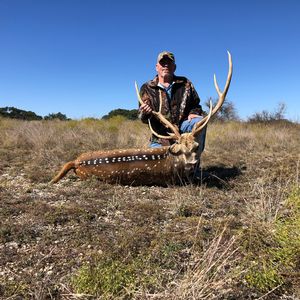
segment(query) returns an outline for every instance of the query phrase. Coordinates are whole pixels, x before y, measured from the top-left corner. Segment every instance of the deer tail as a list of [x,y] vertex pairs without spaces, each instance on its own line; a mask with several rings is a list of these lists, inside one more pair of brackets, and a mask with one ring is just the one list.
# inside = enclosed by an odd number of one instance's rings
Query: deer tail
[[69,161],[71,162],[66,163],[62,168],[58,174],[52,179],[50,183],[52,184],[56,183],[66,175],[71,169],[75,169],[75,162],[73,161]]

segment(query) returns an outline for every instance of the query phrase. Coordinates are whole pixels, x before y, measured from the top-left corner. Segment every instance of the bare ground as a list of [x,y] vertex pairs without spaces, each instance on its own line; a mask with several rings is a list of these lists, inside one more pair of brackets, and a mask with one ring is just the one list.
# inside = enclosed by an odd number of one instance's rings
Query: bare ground
[[[294,216],[298,204],[291,206],[288,201],[292,192],[296,190],[296,201],[299,197],[299,153],[300,145],[299,124],[252,125],[240,123],[214,124],[209,128],[206,151],[202,156],[203,178],[198,182],[190,185],[164,187],[107,185],[94,178],[81,182],[71,173],[56,185],[49,185],[49,181],[63,163],[88,149],[141,146],[147,138],[147,131],[142,126],[140,135],[136,136],[135,131],[138,123],[117,120],[123,129],[113,123],[81,122],[55,122],[41,123],[0,120],[0,298],[5,299],[300,299],[300,254],[296,246],[285,246],[277,239],[278,221],[293,220],[299,225],[287,239],[300,238],[300,227],[299,214]],[[105,128],[107,136],[99,135]]]

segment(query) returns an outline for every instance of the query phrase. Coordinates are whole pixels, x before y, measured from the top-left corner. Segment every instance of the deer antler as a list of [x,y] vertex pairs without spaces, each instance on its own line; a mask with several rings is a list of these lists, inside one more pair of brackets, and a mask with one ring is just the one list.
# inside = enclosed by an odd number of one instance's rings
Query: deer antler
[[196,135],[199,132],[206,126],[210,119],[212,115],[212,101],[210,101],[210,109],[208,115],[197,123],[195,125],[192,130],[192,135]]
[[215,87],[219,96],[219,99],[217,103],[212,112],[212,116],[220,109],[222,105],[225,100],[226,95],[228,91],[231,80],[232,75],[232,71],[233,67],[232,66],[232,62],[231,55],[229,51],[226,52],[228,53],[229,67],[228,74],[225,86],[223,92],[221,92],[217,83],[216,76],[214,73],[214,81]]
[[[223,92],[221,92],[216,80],[216,76],[214,73],[214,84],[218,94],[219,98],[217,103],[215,107],[214,107],[210,116],[208,115],[195,125],[193,132],[194,135],[198,133],[207,123],[210,118],[214,115],[216,114],[223,104],[225,100],[225,98],[229,88],[232,76],[232,68],[233,70],[231,55],[229,51],[227,51],[228,55],[229,64],[229,68],[226,83]],[[206,124],[204,125],[202,127],[202,124]]]
[[[153,129],[150,123],[150,119],[148,119],[149,127],[152,133],[161,138],[170,139],[178,139],[180,138],[180,134],[178,130],[175,125],[174,125],[170,122],[163,116],[161,112],[162,106],[162,97],[161,90],[159,90],[159,97],[160,101],[159,106],[159,111],[157,112],[153,110],[152,109],[152,114],[166,127],[170,129],[174,133],[169,133],[169,136],[165,136],[157,134]],[[144,104],[144,103],[141,98],[138,86],[136,81],[135,83],[135,87],[138,99],[141,105]]]

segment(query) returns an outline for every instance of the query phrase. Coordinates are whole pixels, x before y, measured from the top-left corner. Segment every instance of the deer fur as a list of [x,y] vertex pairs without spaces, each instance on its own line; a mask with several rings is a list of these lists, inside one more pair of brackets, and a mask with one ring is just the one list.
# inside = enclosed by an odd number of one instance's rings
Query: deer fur
[[81,154],[78,158],[65,164],[57,175],[52,179],[51,183],[56,183],[66,175],[69,171],[73,169],[76,175],[81,179],[86,179],[91,176],[95,176],[101,180],[110,183],[115,183],[135,185],[142,184],[172,184],[177,182],[183,178],[188,176],[193,170],[194,166],[198,161],[196,157],[197,154],[198,144],[190,134],[183,134],[180,141],[172,145],[159,148],[113,150],[89,152]]

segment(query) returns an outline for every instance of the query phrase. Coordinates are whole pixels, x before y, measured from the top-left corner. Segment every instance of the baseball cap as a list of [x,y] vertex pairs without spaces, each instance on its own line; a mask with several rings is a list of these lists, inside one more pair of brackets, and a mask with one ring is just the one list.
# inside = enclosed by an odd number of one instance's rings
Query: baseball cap
[[168,51],[164,51],[160,53],[159,53],[157,58],[157,62],[158,62],[165,57],[169,58],[169,59],[175,63],[175,58],[174,54]]

